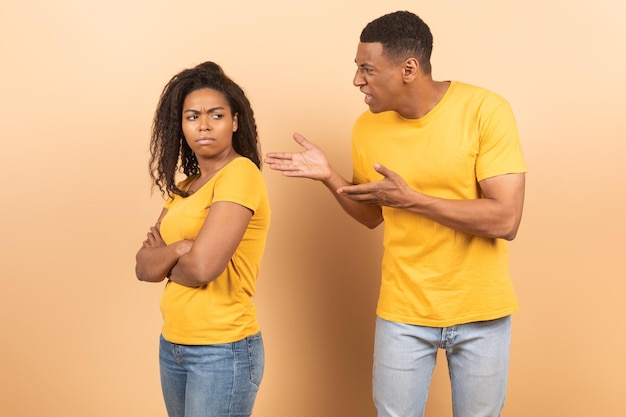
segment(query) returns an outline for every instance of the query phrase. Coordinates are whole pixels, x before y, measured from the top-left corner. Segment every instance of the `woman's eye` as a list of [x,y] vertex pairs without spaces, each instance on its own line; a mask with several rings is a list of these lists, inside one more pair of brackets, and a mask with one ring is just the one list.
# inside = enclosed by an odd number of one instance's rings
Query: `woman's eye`
[[187,117],[187,120],[192,121],[197,120],[198,116],[196,115],[191,115]]
[[222,114],[213,114],[211,117],[216,120],[218,120],[224,117]]

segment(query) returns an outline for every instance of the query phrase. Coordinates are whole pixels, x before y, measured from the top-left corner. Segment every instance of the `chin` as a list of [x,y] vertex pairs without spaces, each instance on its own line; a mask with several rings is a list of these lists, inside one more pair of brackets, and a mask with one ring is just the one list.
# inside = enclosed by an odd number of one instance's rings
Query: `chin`
[[373,105],[371,104],[368,106],[370,111],[375,114],[381,113],[384,112],[391,110],[383,106],[377,105]]

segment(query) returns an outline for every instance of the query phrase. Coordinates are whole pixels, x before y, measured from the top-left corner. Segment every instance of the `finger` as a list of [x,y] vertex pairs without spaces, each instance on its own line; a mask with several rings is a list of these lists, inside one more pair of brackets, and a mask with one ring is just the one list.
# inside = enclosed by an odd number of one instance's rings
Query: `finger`
[[273,162],[279,162],[285,160],[291,160],[292,158],[293,153],[283,152],[268,152],[266,155],[265,161],[269,163],[268,160],[276,160]]
[[266,162],[271,169],[274,170],[286,172],[289,171],[300,171],[300,170],[297,165],[278,162],[270,162],[266,161]]
[[361,184],[342,187],[337,190],[338,193],[348,195],[355,195],[370,194],[374,188],[370,184],[374,183],[370,183],[368,184]]
[[375,163],[374,165],[374,169],[379,173],[385,177],[389,177],[394,174],[395,174],[395,172],[390,170],[381,164],[379,163]]
[[286,170],[282,171],[282,173],[284,176],[291,177],[300,177],[307,178],[311,177],[301,170],[297,169],[293,170]]
[[378,200],[373,197],[372,194],[366,193],[368,194],[355,193],[353,194],[344,194],[345,197],[351,200],[359,203],[374,204],[378,204]]
[[293,136],[294,140],[300,145],[306,149],[309,149],[314,148],[314,145],[305,138],[305,137],[298,133],[294,133]]

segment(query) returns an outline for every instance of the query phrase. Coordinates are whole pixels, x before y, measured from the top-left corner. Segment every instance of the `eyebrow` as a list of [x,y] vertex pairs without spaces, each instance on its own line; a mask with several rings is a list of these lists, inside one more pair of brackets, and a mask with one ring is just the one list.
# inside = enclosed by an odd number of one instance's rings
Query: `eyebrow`
[[357,60],[355,59],[354,61],[357,66],[361,68],[370,67],[368,68],[372,68],[374,67],[370,64],[366,62],[364,63],[358,64]]
[[[225,108],[220,106],[215,107],[211,108],[206,112],[210,113],[221,110],[225,110]],[[200,113],[200,111],[195,109],[187,109],[182,112],[184,113],[190,112],[195,113]]]

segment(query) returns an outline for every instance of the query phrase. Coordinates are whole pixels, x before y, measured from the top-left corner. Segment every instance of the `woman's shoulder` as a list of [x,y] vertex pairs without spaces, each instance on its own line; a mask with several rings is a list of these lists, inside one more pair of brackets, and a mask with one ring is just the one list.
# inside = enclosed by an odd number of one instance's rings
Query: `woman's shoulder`
[[259,168],[255,163],[248,158],[241,156],[229,162],[216,176],[217,183],[223,185],[236,183],[239,187],[248,184],[253,187],[261,187],[265,182],[264,176]]
[[254,174],[260,173],[260,170],[255,163],[248,158],[242,156],[238,156],[228,163],[221,171],[223,173],[236,172]]

